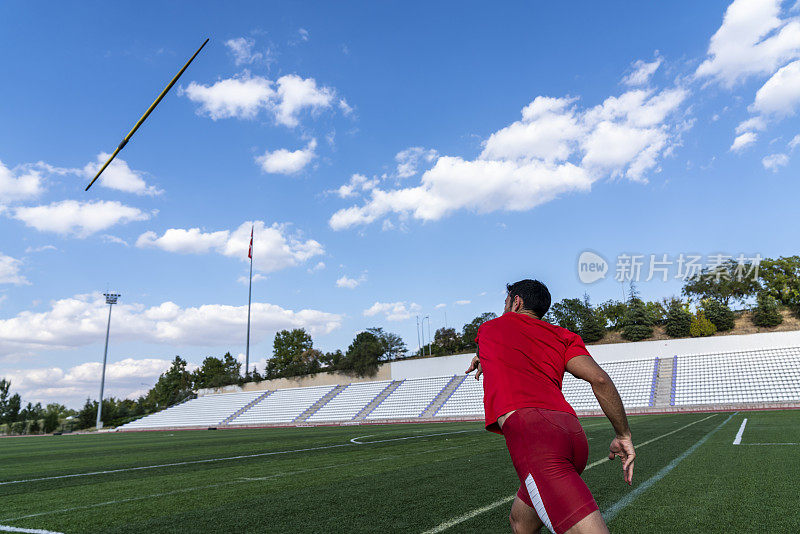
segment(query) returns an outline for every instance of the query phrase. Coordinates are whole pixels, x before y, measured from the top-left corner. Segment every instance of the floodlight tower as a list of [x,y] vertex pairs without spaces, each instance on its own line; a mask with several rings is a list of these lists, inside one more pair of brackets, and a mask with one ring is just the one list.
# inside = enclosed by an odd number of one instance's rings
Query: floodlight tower
[[428,351],[430,357],[432,354],[431,350],[432,348],[432,342],[430,320],[430,316],[428,315],[423,318],[422,324],[423,332],[423,337],[424,335],[424,321],[427,320],[428,322],[428,344],[429,342]]
[[107,356],[110,330],[110,326],[111,312],[113,304],[116,304],[120,294],[114,293],[103,293],[106,298],[106,302],[109,306],[109,310],[104,355],[101,379],[100,397],[99,399],[96,424],[96,428],[98,429],[102,428],[102,407]]

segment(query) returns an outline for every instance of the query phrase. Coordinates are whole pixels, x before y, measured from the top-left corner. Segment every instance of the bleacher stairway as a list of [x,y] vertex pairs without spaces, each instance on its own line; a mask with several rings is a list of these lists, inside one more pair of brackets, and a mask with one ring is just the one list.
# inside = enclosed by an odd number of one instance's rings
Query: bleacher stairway
[[672,403],[673,368],[674,364],[674,357],[669,358],[662,358],[658,360],[658,368],[654,392],[654,398],[653,407],[660,408],[664,409],[669,407]]
[[[118,430],[145,430],[174,428],[243,427],[320,424],[357,424],[398,421],[480,420],[483,416],[483,386],[471,376],[458,374],[398,380],[279,389],[272,391],[252,391],[204,395],[123,425]],[[735,352],[687,355],[604,363],[600,364],[613,380],[629,413],[646,413],[672,411],[727,410],[800,407],[800,346]],[[601,411],[589,384],[566,373],[561,387],[565,398],[580,415],[600,415]]]

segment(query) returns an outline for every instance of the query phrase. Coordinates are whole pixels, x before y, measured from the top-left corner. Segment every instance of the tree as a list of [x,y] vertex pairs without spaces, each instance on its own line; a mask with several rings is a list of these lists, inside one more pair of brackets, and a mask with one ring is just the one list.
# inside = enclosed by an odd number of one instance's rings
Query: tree
[[570,299],[564,299],[552,305],[550,311],[555,321],[558,325],[571,331],[577,333],[579,329],[579,324],[584,305],[579,299],[574,298]]
[[597,311],[592,308],[588,294],[585,294],[583,302],[578,314],[579,326],[579,334],[584,342],[590,343],[598,341],[604,337],[605,333],[604,323],[606,321],[601,317]]
[[735,324],[735,314],[728,306],[721,302],[710,298],[702,300],[702,308],[705,313],[706,318],[715,326],[717,331],[722,332],[732,330]]
[[158,380],[154,386],[149,392],[148,396],[155,404],[154,408],[158,408],[162,409],[173,405],[183,400],[192,394],[192,375],[186,370],[187,362],[176,355],[169,369],[160,375]]
[[304,363],[309,360],[310,353],[302,355],[313,348],[313,341],[310,335],[303,329],[294,329],[290,330],[283,330],[276,333],[273,344],[273,355],[267,362],[266,375],[268,379],[305,374],[308,370]]
[[385,348],[381,340],[371,332],[366,331],[358,333],[354,340],[348,348],[346,353],[345,360],[341,366],[344,370],[352,371],[359,376],[364,376],[376,374],[381,356],[384,352]]
[[332,352],[324,353],[320,360],[321,363],[326,367],[328,371],[332,371],[337,369],[340,364],[344,361],[344,355],[341,350],[337,349],[336,351]]
[[706,318],[705,314],[702,310],[692,317],[690,328],[690,335],[693,337],[704,337],[713,335],[716,331],[716,327],[711,321]]
[[464,325],[462,331],[462,346],[463,350],[473,350],[477,348],[477,344],[475,342],[480,326],[485,322],[497,318],[496,314],[492,312],[486,312],[475,318],[471,322]]
[[84,429],[93,427],[96,423],[97,411],[98,404],[97,401],[93,401],[88,397],[83,407],[78,414],[78,428]]
[[193,383],[195,389],[221,387],[238,383],[240,379],[241,371],[241,364],[228,352],[222,358],[210,357],[205,358],[201,366],[192,373]]
[[759,278],[761,288],[781,304],[788,307],[796,314],[800,315],[800,256],[780,257],[776,259],[765,259],[760,263]]
[[598,311],[602,317],[604,317],[607,322],[609,330],[617,330],[623,327],[625,314],[627,310],[627,304],[624,302],[612,300],[608,300],[598,306]]
[[690,334],[690,328],[693,316],[681,300],[675,298],[670,301],[668,307],[665,331],[668,336],[673,337],[688,337]]
[[628,309],[625,315],[622,333],[623,338],[630,341],[639,341],[651,337],[653,333],[652,325],[653,325],[652,317],[647,311],[643,301],[633,293],[628,303]]
[[659,302],[649,301],[645,303],[645,308],[652,321],[656,325],[661,325],[665,323],[667,316],[667,311],[663,305]]
[[367,331],[372,333],[380,339],[384,347],[384,351],[380,359],[384,361],[398,359],[404,357],[408,351],[406,344],[399,335],[384,331],[383,328],[377,327],[373,328],[368,328]]
[[462,337],[458,335],[458,334],[454,328],[438,328],[434,334],[433,347],[433,351],[432,352],[438,355],[448,355],[455,354],[461,350],[463,345]]
[[761,291],[757,297],[757,305],[753,311],[752,316],[752,321],[756,326],[765,327],[773,327],[782,323],[783,317],[779,311],[777,300],[765,291]]
[[759,288],[759,284],[757,278],[749,274],[752,267],[750,264],[740,264],[733,260],[729,260],[713,268],[705,268],[686,281],[682,291],[684,295],[701,300],[708,299],[713,299],[728,306],[731,300],[736,301],[743,301],[755,294]]

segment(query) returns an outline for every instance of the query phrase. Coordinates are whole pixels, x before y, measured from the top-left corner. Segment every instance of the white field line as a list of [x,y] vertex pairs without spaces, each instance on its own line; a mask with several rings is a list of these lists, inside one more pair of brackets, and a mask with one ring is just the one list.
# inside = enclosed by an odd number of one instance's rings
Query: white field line
[[485,432],[485,429],[481,428],[481,429],[457,431],[438,433],[403,437],[369,441],[366,442],[358,441],[364,438],[376,436],[377,434],[356,437],[351,439],[350,442],[354,444],[363,445],[386,442],[416,439],[427,437],[466,433],[481,432]]
[[[429,530],[423,532],[423,534],[436,534],[444,531],[486,512],[510,502],[514,500],[516,494],[499,500],[480,508],[475,509],[460,516],[448,520]],[[688,424],[669,432],[639,444],[635,444],[635,448],[640,448],[677,432],[688,427],[713,417],[718,414],[712,414],[712,415]],[[610,462],[607,456],[585,466],[584,472],[603,463]]]
[[[48,515],[64,513],[100,507],[169,496],[178,494],[239,484],[266,481],[271,479],[324,470],[352,466],[352,462],[343,463],[286,472],[282,472],[260,477],[241,477],[236,480],[206,485],[185,488],[164,492],[128,498],[114,500],[91,504],[42,512],[0,520],[4,522],[11,522]],[[462,448],[466,445],[458,445],[448,447],[429,449],[415,452],[365,460],[361,460],[360,463],[375,462],[428,453]],[[18,532],[37,532],[48,533],[51,531],[29,530],[21,530]]]
[[738,431],[732,444],[735,445],[740,445],[742,440],[743,433],[748,420],[749,419],[745,418],[744,419]]
[[0,525],[0,532],[28,533],[31,534],[63,534],[56,531],[47,530],[41,529],[35,529],[21,528],[4,525]]
[[688,449],[669,463],[650,478],[641,484],[605,511],[602,515],[607,523],[613,520],[615,516],[644,492],[662,479],[668,474],[682,461],[696,450],[732,418],[736,414],[731,414],[730,416],[704,436]]
[[781,442],[779,443],[741,443],[738,445],[747,446],[773,446],[790,445],[788,446],[795,445],[800,445],[800,443],[796,442]]
[[186,461],[152,465],[80,473],[7,481],[0,481],[0,486],[50,480],[89,476],[93,476],[123,472],[154,469],[215,462],[235,460],[312,451],[322,450],[334,448],[348,447],[357,444],[361,445],[406,439],[412,439],[464,432],[477,432],[483,429],[465,431],[422,435],[402,438],[396,438],[360,443],[351,440],[352,443],[347,443],[280,451],[273,451],[243,455],[207,459]]

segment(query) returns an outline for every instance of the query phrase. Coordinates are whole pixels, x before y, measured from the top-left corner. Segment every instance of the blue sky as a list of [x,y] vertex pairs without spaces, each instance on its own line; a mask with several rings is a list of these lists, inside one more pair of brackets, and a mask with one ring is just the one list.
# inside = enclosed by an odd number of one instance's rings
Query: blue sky
[[[197,365],[205,356],[244,352],[249,229],[256,224],[252,360],[263,367],[276,329],[306,327],[321,350],[345,349],[357,331],[376,325],[398,333],[416,348],[415,315],[430,315],[433,330],[447,323],[458,328],[483,311],[501,311],[504,283],[532,276],[547,282],[555,300],[589,293],[594,303],[623,295],[613,271],[620,253],[644,256],[667,254],[671,261],[683,255],[779,256],[797,253],[788,237],[797,215],[800,84],[800,9],[790,0],[740,0],[724,2],[596,4],[512,3],[501,7],[466,3],[196,3],[34,4],[6,1],[0,11],[0,275],[0,371],[27,400],[76,404],[96,393],[106,314],[101,293],[109,288],[123,294],[114,316],[108,385],[111,395],[131,395],[149,388],[176,353]],[[151,101],[207,36],[212,40],[96,185],[83,191],[105,153],[111,152]],[[588,286],[578,279],[577,258],[585,249],[598,253],[611,264],[606,278]],[[667,281],[639,282],[643,297],[657,299],[681,291],[674,266]]]

